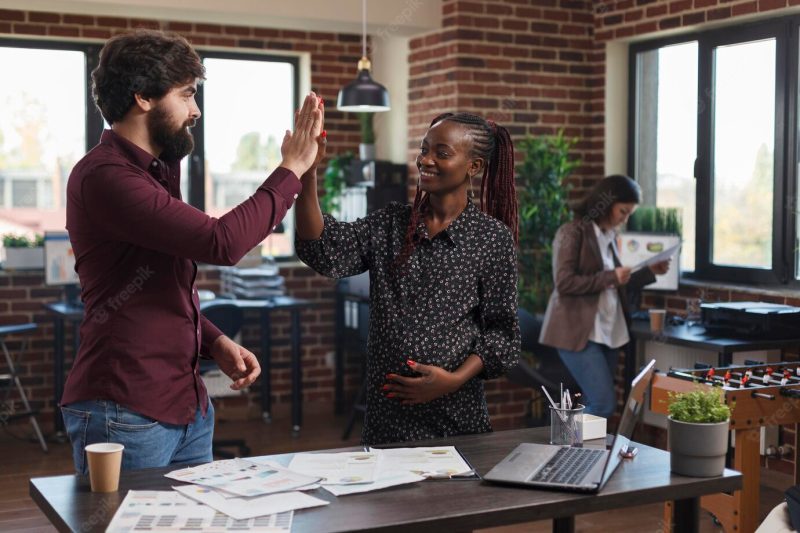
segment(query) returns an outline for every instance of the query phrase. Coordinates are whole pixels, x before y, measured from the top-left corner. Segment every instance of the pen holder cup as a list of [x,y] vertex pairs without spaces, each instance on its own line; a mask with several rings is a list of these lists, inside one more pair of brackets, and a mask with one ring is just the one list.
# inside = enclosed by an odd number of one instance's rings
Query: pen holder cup
[[585,406],[579,404],[571,409],[566,409],[550,407],[550,443],[556,445],[565,445],[581,447],[583,443],[583,436],[582,432],[583,422],[583,413]]

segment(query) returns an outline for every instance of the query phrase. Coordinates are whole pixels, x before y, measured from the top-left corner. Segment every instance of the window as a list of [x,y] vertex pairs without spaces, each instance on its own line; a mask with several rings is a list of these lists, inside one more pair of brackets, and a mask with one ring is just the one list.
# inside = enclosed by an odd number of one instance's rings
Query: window
[[3,77],[0,90],[0,234],[9,233],[23,234],[29,236],[49,230],[63,230],[66,222],[65,188],[70,171],[87,150],[87,125],[86,56],[88,48],[44,48],[41,43],[21,41],[12,42],[0,41],[0,71],[15,74]]
[[[786,119],[797,116],[798,17],[785,18],[634,45],[631,49],[631,87],[630,172],[642,184],[645,204],[682,208],[683,226],[682,270],[700,278],[753,283],[786,283],[797,278],[800,257],[794,244],[797,233],[796,201],[786,202],[796,191],[796,124]],[[784,167],[784,154],[795,158],[795,163]]]
[[[90,74],[98,58],[100,46],[46,41],[0,39],[0,70],[16,74],[4,77],[0,87],[0,232],[32,235],[49,230],[64,230],[66,218],[66,186],[68,177],[75,163],[98,142],[105,123],[93,103],[89,89],[91,85]],[[208,80],[200,86],[197,100],[203,114],[195,130],[195,152],[182,161],[181,188],[184,200],[216,217],[220,216],[252,194],[281,161],[280,146],[285,130],[292,128],[294,110],[298,100],[298,61],[292,57],[199,51],[207,70]],[[277,232],[267,238],[261,252],[279,257],[293,257],[293,215],[290,211]]]
[[[207,79],[202,86],[202,116],[198,124],[203,128],[202,159],[204,170],[198,172],[203,178],[205,212],[217,218],[251,196],[281,161],[280,147],[285,131],[292,128],[296,94],[295,79],[296,65],[286,60],[261,56],[220,55],[204,54],[203,62],[207,70]],[[294,256],[294,216],[291,210],[276,232],[266,238],[261,252],[276,257]],[[191,158],[190,165],[199,164],[202,158]]]

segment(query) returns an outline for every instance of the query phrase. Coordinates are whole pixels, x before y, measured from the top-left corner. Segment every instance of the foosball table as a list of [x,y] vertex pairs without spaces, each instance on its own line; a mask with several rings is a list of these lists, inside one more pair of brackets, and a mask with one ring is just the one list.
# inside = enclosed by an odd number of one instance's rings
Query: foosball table
[[[731,408],[730,429],[735,431],[734,444],[731,467],[743,473],[743,489],[730,494],[716,494],[703,497],[701,503],[702,507],[713,514],[722,525],[726,532],[749,533],[754,532],[759,522],[760,447],[761,427],[769,426],[794,425],[796,436],[800,419],[800,363],[774,363],[765,364],[684,370],[671,370],[666,374],[656,373],[652,385],[650,410],[657,413],[668,414],[669,392],[688,392],[699,386],[719,386],[723,392],[725,402]],[[797,456],[797,442],[794,448],[794,484],[800,483]],[[669,502],[665,514],[666,523],[670,525],[671,510]]]

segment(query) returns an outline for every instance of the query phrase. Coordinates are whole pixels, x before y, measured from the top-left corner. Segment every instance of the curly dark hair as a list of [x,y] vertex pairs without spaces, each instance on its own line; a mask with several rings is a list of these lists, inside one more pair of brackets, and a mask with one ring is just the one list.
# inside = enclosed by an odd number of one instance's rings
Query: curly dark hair
[[115,36],[106,42],[100,53],[99,64],[92,72],[92,91],[95,103],[109,125],[122,119],[134,104],[134,95],[139,94],[145,98],[159,98],[164,96],[171,88],[205,78],[205,70],[200,58],[185,38],[177,34],[153,30],[141,29]]

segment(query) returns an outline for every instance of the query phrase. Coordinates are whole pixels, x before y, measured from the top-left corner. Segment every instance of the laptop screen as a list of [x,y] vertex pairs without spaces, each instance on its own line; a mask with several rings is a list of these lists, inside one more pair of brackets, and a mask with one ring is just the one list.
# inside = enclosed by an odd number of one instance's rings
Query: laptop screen
[[607,460],[599,487],[602,488],[616,469],[622,459],[620,451],[628,448],[641,409],[645,400],[645,394],[652,380],[656,361],[653,358],[633,380],[629,394]]

